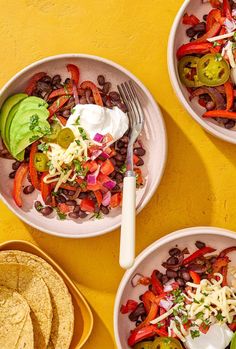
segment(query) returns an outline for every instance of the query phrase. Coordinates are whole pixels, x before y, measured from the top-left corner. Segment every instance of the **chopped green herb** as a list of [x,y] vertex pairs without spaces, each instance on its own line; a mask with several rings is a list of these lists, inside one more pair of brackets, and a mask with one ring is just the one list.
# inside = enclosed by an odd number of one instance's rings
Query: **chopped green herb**
[[217,316],[216,314],[216,319],[219,321],[223,321],[224,319],[224,318],[221,312],[218,312]]
[[102,213],[100,212],[96,213],[90,218],[100,219],[104,218],[103,217]]
[[59,193],[54,191],[51,192],[52,196],[56,196],[54,197],[58,196]]
[[123,174],[127,171],[126,165],[124,164],[120,167],[120,171],[119,172]]
[[233,38],[236,42],[236,32],[234,32]]
[[173,298],[173,302],[177,304],[178,303],[182,303],[184,300],[184,296],[181,290],[179,289],[174,290],[172,292]]
[[216,41],[213,43],[213,47],[221,46],[221,44]]
[[80,127],[78,128],[83,140],[88,140],[88,138],[86,132],[83,128]]
[[222,59],[222,55],[220,53],[216,53],[215,56],[215,61],[221,61]]
[[189,321],[187,316],[184,315],[181,319],[183,324],[189,323],[187,322]]
[[81,144],[80,140],[75,140],[75,141],[79,147]]
[[67,216],[65,213],[60,212],[60,211],[57,207],[56,209],[57,215],[60,220],[65,220]]
[[45,143],[42,143],[38,145],[38,150],[45,152],[48,151],[49,147],[49,145]]
[[192,301],[197,304],[201,304],[199,303],[201,302],[195,299]]
[[84,181],[85,182],[82,182],[79,184],[81,188],[82,189],[86,189],[87,185],[88,184]]
[[75,168],[76,173],[80,175],[81,176],[85,177],[87,173],[89,170],[89,168],[87,167],[83,168],[85,167],[83,167],[81,162],[77,160],[73,160],[73,161]]
[[32,130],[36,130],[34,129],[38,126],[39,120],[39,116],[37,114],[33,114],[30,118],[30,122],[29,129]]
[[190,331],[192,339],[196,338],[200,336],[200,331],[198,330],[192,330]]
[[199,319],[203,319],[204,313],[202,312],[200,312],[196,314],[196,318]]

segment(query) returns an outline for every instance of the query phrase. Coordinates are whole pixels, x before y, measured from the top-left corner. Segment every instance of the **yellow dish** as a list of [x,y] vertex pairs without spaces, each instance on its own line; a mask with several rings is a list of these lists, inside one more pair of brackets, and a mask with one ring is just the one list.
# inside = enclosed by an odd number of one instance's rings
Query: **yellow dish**
[[91,333],[93,326],[93,316],[90,308],[87,302],[71,280],[63,270],[48,255],[36,246],[28,242],[19,240],[12,240],[0,244],[0,251],[7,250],[18,250],[31,253],[36,255],[42,258],[53,267],[56,271],[63,279],[68,288],[71,295],[74,307],[75,316],[74,329],[74,333],[71,344],[70,349],[80,349],[85,343],[89,337]]

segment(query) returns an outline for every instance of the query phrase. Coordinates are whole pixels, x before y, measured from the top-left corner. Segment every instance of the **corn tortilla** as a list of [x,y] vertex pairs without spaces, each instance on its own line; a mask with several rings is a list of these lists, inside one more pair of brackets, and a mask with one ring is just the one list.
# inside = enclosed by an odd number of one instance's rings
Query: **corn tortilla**
[[37,276],[43,279],[49,290],[51,298],[53,313],[50,341],[49,342],[48,349],[69,349],[74,329],[74,311],[71,296],[61,276],[43,259],[35,255],[26,252],[15,250],[0,251],[0,263],[4,263],[13,264],[17,263],[28,266],[31,270],[37,274]]
[[34,336],[33,327],[30,315],[29,313],[26,317],[24,325],[19,337],[18,341],[16,345],[15,349],[34,349]]

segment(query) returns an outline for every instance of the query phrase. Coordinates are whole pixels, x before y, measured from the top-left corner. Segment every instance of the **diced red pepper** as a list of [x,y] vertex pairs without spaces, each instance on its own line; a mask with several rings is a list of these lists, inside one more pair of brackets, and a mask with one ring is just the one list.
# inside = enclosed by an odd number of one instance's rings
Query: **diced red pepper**
[[137,331],[138,330],[150,324],[150,321],[154,320],[157,316],[158,311],[159,307],[159,305],[155,302],[154,301],[151,305],[150,309],[147,316],[143,322],[136,327]]
[[103,106],[103,103],[102,98],[99,91],[97,87],[93,82],[89,81],[85,81],[79,86],[83,89],[91,89],[95,103],[96,104],[100,106]]
[[203,114],[203,117],[208,118],[217,117],[219,118],[223,118],[236,119],[236,112],[234,112],[226,110],[211,110],[213,111],[208,111]]
[[97,170],[98,166],[97,162],[93,160],[91,161],[87,161],[83,166],[83,167],[88,169],[89,172],[95,172]]
[[206,31],[208,32],[212,27],[215,22],[220,22],[221,18],[222,18],[221,13],[222,12],[218,9],[214,9],[210,11],[207,17],[206,26]]
[[85,198],[81,200],[80,207],[82,211],[89,212],[94,212],[95,206],[94,202],[90,199],[89,198]]
[[223,16],[226,16],[229,20],[233,20],[232,13],[231,5],[230,4],[229,0],[223,0],[223,5],[222,10]]
[[152,289],[155,295],[158,295],[164,292],[163,286],[159,279],[157,277],[157,273],[156,275],[157,270],[155,270],[152,272],[151,279]]
[[221,273],[223,276],[222,287],[227,286],[228,286],[227,273],[228,275],[228,266],[226,266],[222,268]]
[[138,330],[135,330],[133,331],[128,339],[128,345],[132,347],[133,346],[137,343],[147,338],[149,338],[155,335],[156,334],[160,336],[161,337],[168,337],[168,332],[164,329],[160,328],[159,330],[156,325],[151,325],[147,326]]
[[131,299],[127,301],[126,305],[122,305],[120,309],[120,311],[122,314],[126,314],[131,312],[135,310],[137,308],[138,304],[137,302]]
[[232,252],[235,251],[236,251],[236,246],[232,246],[232,247],[227,248],[221,251],[220,255],[219,256],[219,257],[223,257],[227,255],[227,254]]
[[140,284],[146,286],[150,285],[151,283],[151,279],[148,277],[143,276],[139,278],[141,279],[138,280],[138,284]]
[[228,324],[228,326],[231,330],[231,331],[235,332],[236,330],[236,320],[234,320],[235,322],[230,323],[232,324]]
[[210,31],[208,31],[203,35],[199,38],[194,41],[195,45],[197,43],[201,43],[207,41],[207,39],[208,39],[217,35],[219,32],[222,26],[220,23],[216,22],[215,22],[209,30]]
[[21,194],[23,182],[28,172],[29,167],[27,163],[22,163],[17,170],[16,173],[14,180],[13,195],[14,200],[18,207],[22,207],[22,199]]
[[48,184],[44,182],[44,177],[49,173],[44,173],[41,178],[41,193],[43,201],[46,202],[47,199],[51,192],[51,188],[50,184]]
[[98,181],[97,180],[96,184],[91,185],[87,184],[87,190],[94,191],[94,192],[100,190],[103,192],[107,192],[109,190],[107,189]]
[[179,47],[179,48],[177,51],[177,58],[180,59],[184,56],[186,55],[193,54],[204,54],[209,53],[211,48],[213,48],[213,44],[208,42],[203,42],[205,43],[200,42],[194,43],[196,42],[190,42]]
[[106,161],[102,163],[100,170],[102,174],[109,176],[114,170],[115,169],[113,164],[108,158]]
[[51,117],[53,115],[69,100],[70,96],[62,96],[58,98],[48,109],[48,110],[50,114]]
[[80,73],[79,69],[76,65],[72,64],[68,64],[67,67],[67,68],[71,75],[71,79],[73,80],[76,85],[76,87],[77,87],[79,83]]
[[57,116],[57,117],[60,122],[63,126],[66,126],[67,120],[67,119],[62,116],[58,115]]
[[192,14],[193,15],[188,15],[186,12],[183,17],[182,23],[186,25],[190,25],[193,26],[199,23],[200,23],[200,21],[196,16]]
[[192,262],[198,258],[203,256],[209,253],[211,253],[217,250],[213,249],[215,248],[207,247],[208,246],[204,247],[198,250],[183,260],[182,264],[185,265],[186,265]]
[[38,142],[36,142],[31,145],[30,153],[29,166],[29,173],[31,182],[34,187],[35,188],[39,190],[40,190],[40,182],[38,178],[38,174],[34,164],[35,154],[37,153],[38,149]]
[[100,207],[103,199],[102,192],[101,194],[100,190],[96,190],[98,191],[94,191],[95,196],[99,207]]
[[118,192],[120,193],[116,193],[111,196],[110,204],[111,208],[115,208],[121,205],[122,199],[122,193]]
[[138,156],[135,154],[133,154],[133,161],[135,165],[136,165],[139,160],[140,160]]
[[105,144],[112,142],[114,141],[112,140],[114,140],[112,135],[108,133],[105,135],[104,134],[103,141],[101,141]]
[[190,270],[189,273],[192,279],[195,284],[200,284],[201,279],[199,274],[198,274],[194,271]]
[[59,211],[64,214],[66,214],[73,211],[74,207],[72,206],[70,206],[64,203],[59,203],[58,206]]
[[233,84],[229,81],[227,81],[224,85],[226,95],[226,99],[227,103],[226,108],[228,110],[232,108],[234,100],[234,95]]
[[39,81],[42,77],[46,76],[46,73],[44,72],[40,72],[33,75],[33,76],[30,80],[25,90],[25,93],[29,95],[31,95],[36,86],[37,81]]

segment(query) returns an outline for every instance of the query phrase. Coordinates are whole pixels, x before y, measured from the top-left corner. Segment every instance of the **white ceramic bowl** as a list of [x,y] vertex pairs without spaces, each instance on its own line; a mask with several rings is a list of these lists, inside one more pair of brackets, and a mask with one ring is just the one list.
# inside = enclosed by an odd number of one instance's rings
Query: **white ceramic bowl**
[[[23,91],[29,79],[37,72],[44,71],[51,75],[57,74],[61,74],[62,78],[68,77],[68,73],[66,68],[66,64],[71,63],[79,66],[81,74],[81,81],[86,80],[91,80],[96,82],[97,75],[101,74],[105,75],[106,79],[112,82],[112,88],[116,90],[116,85],[127,80],[132,79],[135,83],[145,114],[145,124],[143,133],[141,138],[147,152],[145,156],[144,174],[146,178],[146,183],[144,187],[137,191],[137,211],[140,212],[152,197],[161,179],[166,161],[167,143],[165,128],[161,112],[155,101],[145,86],[132,74],[124,68],[113,62],[99,57],[82,54],[64,54],[43,59],[30,65],[15,75],[2,89],[0,93],[0,106],[9,95]],[[83,238],[97,236],[113,230],[119,227],[121,222],[121,209],[114,209],[109,215],[100,220],[80,220],[76,221],[70,220],[60,221],[57,217],[50,218],[41,216],[33,207],[33,201],[41,198],[36,191],[32,194],[23,196],[24,204],[23,210],[17,207],[12,198],[13,181],[8,176],[11,171],[11,167],[12,161],[0,159],[1,176],[0,179],[0,197],[9,208],[20,218],[25,222],[38,229],[50,234],[70,238]]]
[[[235,245],[236,239],[236,233],[224,229],[211,227],[194,227],[177,231],[166,236],[158,240],[144,250],[136,259],[133,267],[129,270],[125,272],[118,289],[115,302],[114,313],[114,327],[116,343],[119,349],[127,349],[131,348],[127,344],[127,340],[130,330],[134,328],[134,324],[129,320],[127,315],[122,315],[120,312],[121,305],[126,303],[128,299],[133,299],[139,301],[139,296],[144,293],[147,287],[141,285],[134,288],[132,287],[131,282],[133,276],[137,273],[149,276],[154,269],[163,270],[165,269],[160,265],[165,261],[168,256],[168,251],[177,245],[180,249],[189,248],[190,253],[196,250],[195,243],[198,240],[205,242],[206,244],[215,248],[219,251],[230,246]],[[230,258],[235,265],[236,262],[236,255],[235,257],[231,254]]]
[[177,49],[183,44],[189,42],[189,39],[186,34],[186,30],[188,26],[182,24],[182,19],[185,12],[196,15],[201,21],[204,14],[208,14],[212,8],[209,3],[202,3],[202,0],[185,0],[178,13],[175,19],[170,33],[168,47],[168,65],[170,80],[172,84],[174,90],[176,94],[180,101],[188,112],[206,131],[215,136],[226,141],[236,144],[236,127],[230,130],[228,130],[221,126],[215,121],[202,118],[202,114],[204,113],[205,109],[198,104],[197,97],[191,103],[189,100],[189,94],[185,86],[181,82],[178,75],[177,63],[176,54]]

